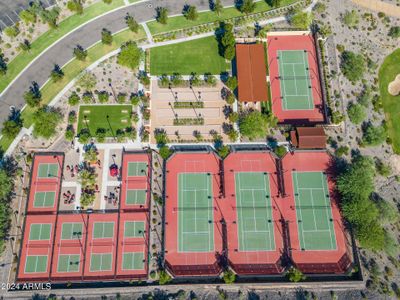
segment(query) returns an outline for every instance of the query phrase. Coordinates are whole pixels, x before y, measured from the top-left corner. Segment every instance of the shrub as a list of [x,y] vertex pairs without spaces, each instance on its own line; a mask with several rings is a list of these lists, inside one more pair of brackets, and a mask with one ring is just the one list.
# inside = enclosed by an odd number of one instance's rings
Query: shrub
[[287,151],[285,147],[283,146],[278,146],[274,149],[276,150],[274,151],[277,156],[281,158],[282,157],[287,153]]
[[97,128],[95,135],[96,138],[99,143],[103,143],[105,141],[106,137],[106,129],[102,128]]
[[229,77],[225,83],[228,88],[232,91],[234,91],[237,87],[238,84],[237,79],[234,75],[233,77]]
[[68,100],[68,104],[72,106],[74,106],[78,104],[79,104],[80,100],[80,96],[74,91],[69,97]]
[[109,98],[109,93],[106,91],[101,91],[97,93],[98,100],[100,103],[104,103],[108,102]]
[[365,60],[363,56],[364,55],[353,53],[355,52],[348,51],[344,51],[341,56],[341,60],[340,67],[343,74],[350,82],[354,83],[362,79],[364,75],[364,73],[366,69]]
[[16,26],[12,26],[10,27],[6,27],[4,30],[4,34],[8,36],[9,37],[14,38],[18,36],[20,32],[19,28]]
[[90,132],[86,129],[82,129],[79,134],[78,139],[79,142],[83,144],[87,144],[91,138],[91,136]]
[[160,156],[164,159],[168,159],[168,158],[172,153],[172,152],[168,146],[164,145],[159,149],[159,152]]
[[235,282],[236,278],[236,274],[234,273],[230,269],[226,271],[223,274],[223,279],[226,284],[231,284]]
[[354,124],[360,124],[364,121],[366,117],[366,113],[365,108],[360,104],[356,104],[352,103],[348,106],[348,110],[347,110],[350,121]]
[[335,152],[336,156],[339,157],[343,156],[344,155],[348,155],[349,151],[349,147],[345,146],[340,146],[342,147],[337,148]]
[[297,282],[302,281],[306,279],[306,276],[299,270],[293,267],[292,267],[287,271],[286,275],[289,280],[289,281],[293,282]]
[[159,273],[159,284],[162,285],[166,284],[172,281],[172,279],[170,275],[164,270],[160,270]]
[[382,144],[385,140],[387,135],[384,126],[376,126],[376,127],[371,124],[369,124],[364,128],[363,137],[363,143],[368,146],[377,146]]
[[74,131],[72,126],[68,126],[68,127],[65,133],[65,139],[68,141],[72,141],[75,135]]
[[126,101],[126,97],[128,96],[124,93],[119,93],[117,96],[117,102],[121,104],[125,103]]

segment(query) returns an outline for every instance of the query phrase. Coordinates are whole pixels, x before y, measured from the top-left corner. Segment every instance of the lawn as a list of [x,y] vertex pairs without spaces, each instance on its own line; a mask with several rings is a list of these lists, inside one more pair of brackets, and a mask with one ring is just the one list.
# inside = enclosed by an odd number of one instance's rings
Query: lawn
[[208,72],[215,75],[228,70],[230,66],[218,52],[218,44],[214,36],[165,46],[153,48],[150,51],[150,73],[153,75],[172,74],[176,72],[182,75],[189,75],[194,72],[200,75]]
[[[148,27],[152,34],[158,34],[170,31],[187,28],[194,26],[211,22],[220,21],[235,17],[242,16],[244,15],[237,8],[233,7],[227,7],[229,8],[224,8],[219,16],[215,12],[209,11],[199,13],[198,19],[194,21],[187,20],[184,16],[180,16],[169,18],[167,24],[164,25],[159,23],[156,21],[151,21],[147,23]],[[262,0],[256,3],[256,7],[254,13],[271,10],[272,8],[266,1]],[[293,3],[299,0],[282,0],[281,6],[285,6]]]
[[5,76],[1,77],[0,84],[0,92],[2,92],[15,77],[34,59],[48,47],[63,36],[65,35],[82,24],[102,14],[124,5],[124,0],[114,0],[110,5],[106,4],[102,1],[96,3],[84,9],[83,14],[79,15],[75,14],[62,21],[56,29],[51,29],[42,34],[31,44],[31,50],[28,52],[22,52],[15,57],[8,65],[8,70]]
[[390,95],[388,91],[388,87],[389,83],[393,81],[398,74],[400,74],[400,49],[398,49],[387,57],[381,66],[379,72],[379,80],[380,94],[385,114],[388,129],[388,133],[393,142],[392,146],[395,153],[400,154],[400,96],[394,96]]
[[95,135],[97,129],[102,128],[106,129],[106,136],[111,137],[115,136],[117,130],[120,129],[122,130],[128,127],[131,127],[131,123],[132,105],[82,105],[79,110],[78,127],[78,133],[81,129],[88,128],[90,131],[91,135]]

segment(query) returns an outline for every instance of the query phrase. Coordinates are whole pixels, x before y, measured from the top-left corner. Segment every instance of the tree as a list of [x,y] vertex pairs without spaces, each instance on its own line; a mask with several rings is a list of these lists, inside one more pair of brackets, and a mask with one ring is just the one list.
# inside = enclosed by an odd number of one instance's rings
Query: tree
[[67,141],[71,141],[73,140],[75,135],[74,131],[73,126],[69,125],[65,133],[65,138]]
[[293,282],[297,282],[302,281],[306,279],[306,276],[299,270],[294,267],[292,267],[287,271],[286,275],[289,280],[289,281]]
[[93,147],[92,147],[88,149],[83,155],[84,160],[87,161],[92,162],[96,162],[98,158],[98,154],[96,149]]
[[8,174],[6,170],[2,169],[0,169],[0,187],[1,185],[0,194],[0,200],[5,200],[9,197],[11,192],[13,189],[13,177]]
[[294,14],[289,18],[290,24],[294,27],[298,29],[302,29],[306,30],[307,29],[311,26],[313,19],[313,18],[312,14],[307,12],[299,11]]
[[42,99],[42,97],[38,84],[35,82],[33,82],[28,91],[25,92],[23,96],[25,101],[26,101],[27,105],[31,107],[38,107]]
[[73,53],[76,59],[81,60],[79,61],[84,61],[86,59],[87,55],[87,50],[85,50],[82,46],[78,45],[74,48]]
[[89,191],[91,192],[82,192],[81,199],[80,197],[80,202],[83,207],[86,207],[92,205],[94,202],[96,197],[94,191]]
[[272,6],[276,8],[281,6],[281,2],[283,1],[279,0],[272,0],[271,2]]
[[142,55],[142,49],[138,48],[136,43],[132,41],[130,41],[126,43],[121,47],[121,50],[117,57],[117,60],[118,64],[125,66],[133,70],[135,70],[138,66],[140,62]]
[[26,10],[22,10],[19,14],[20,19],[26,24],[35,23],[36,21],[36,14],[32,11],[28,9]]
[[0,53],[0,75],[2,76],[6,74],[7,72],[8,67],[6,62],[4,58],[4,55]]
[[53,82],[57,82],[61,80],[64,76],[64,72],[62,70],[59,66],[60,65],[55,64],[53,70],[51,72],[51,76],[50,76]]
[[343,74],[350,82],[354,83],[359,80],[363,78],[365,70],[366,70],[365,61],[364,57],[360,54],[357,54],[353,52],[349,51],[344,51],[341,56],[341,60],[340,67]]
[[385,140],[387,136],[385,127],[383,126],[374,126],[371,124],[367,124],[363,131],[363,143],[368,146],[377,146],[382,144]]
[[80,100],[80,97],[74,90],[70,96],[69,96],[68,100],[68,104],[72,106],[74,106],[78,104],[79,104]]
[[185,5],[184,11],[183,13],[187,20],[189,20],[193,21],[197,20],[198,16],[197,8],[195,6]]
[[105,141],[106,135],[106,129],[104,128],[97,128],[95,135],[96,138],[99,143],[103,143]]
[[154,136],[157,144],[160,148],[168,143],[169,141],[167,134],[164,130],[157,130],[156,128],[155,133],[155,135]]
[[348,107],[348,108],[347,112],[350,120],[353,124],[360,124],[364,121],[366,117],[366,113],[365,109],[362,105],[358,104],[351,103]]
[[140,27],[136,20],[130,15],[128,13],[127,16],[125,18],[126,23],[128,27],[131,31],[136,33],[138,32]]
[[227,23],[222,23],[218,30],[217,31],[217,39],[219,43],[219,52],[221,56],[222,56],[228,60],[232,60],[234,58],[235,54],[235,42],[236,44],[235,38],[233,32],[233,27],[231,24]]
[[243,0],[243,1],[240,6],[239,9],[242,13],[248,14],[253,12],[256,6],[256,5],[253,0]]
[[20,32],[19,28],[16,26],[9,26],[11,27],[6,27],[3,32],[4,32],[5,35],[11,38],[14,38],[18,36]]
[[80,0],[71,0],[67,2],[67,7],[70,11],[75,12],[80,15],[83,13],[83,6]]
[[232,91],[234,91],[236,89],[238,84],[236,76],[232,76],[230,77],[229,77],[225,83],[226,86]]
[[3,127],[1,131],[2,135],[7,138],[10,139],[12,139],[16,137],[20,131],[22,127],[22,122],[15,120],[9,119],[11,120],[8,120],[3,123]]
[[266,136],[270,123],[267,116],[258,111],[251,111],[244,113],[240,116],[239,121],[239,126],[240,132],[243,136],[247,137],[252,140],[259,138],[263,138]]
[[390,28],[388,35],[389,36],[392,38],[399,38],[400,36],[400,27],[398,26],[394,26]]
[[91,137],[91,135],[89,131],[87,130],[89,129],[83,128],[85,129],[81,129],[81,131],[79,133],[78,137],[78,141],[83,144],[87,144],[89,141]]
[[101,34],[101,39],[102,43],[107,45],[111,45],[113,40],[113,37],[110,31],[105,28],[103,28]]
[[167,159],[172,153],[172,152],[168,146],[164,145],[160,147],[159,152],[160,156],[164,159]]
[[31,45],[29,41],[25,39],[24,40],[24,41],[19,43],[19,48],[23,51],[27,52],[31,49]]
[[97,79],[95,75],[92,73],[88,71],[84,71],[78,78],[77,81],[77,85],[86,90],[90,91],[95,87],[97,83]]
[[287,152],[287,149],[283,146],[277,146],[274,150],[275,154],[280,158],[284,156]]
[[223,6],[221,2],[221,0],[216,0],[214,4],[213,5],[213,10],[219,17],[222,11],[223,7]]
[[158,7],[157,10],[157,15],[156,19],[159,23],[164,25],[167,24],[168,20],[168,9],[164,7]]
[[109,93],[106,91],[101,91],[97,93],[97,96],[100,103],[104,103],[108,102],[109,98]]
[[44,9],[42,8],[39,13],[40,17],[44,23],[47,23],[51,28],[55,28],[57,27],[57,23],[60,12],[60,8],[57,6],[56,6],[51,9]]
[[57,131],[57,126],[60,122],[63,116],[57,111],[51,109],[45,106],[36,111],[33,117],[34,124],[33,135],[36,137],[42,137],[48,139],[55,135]]

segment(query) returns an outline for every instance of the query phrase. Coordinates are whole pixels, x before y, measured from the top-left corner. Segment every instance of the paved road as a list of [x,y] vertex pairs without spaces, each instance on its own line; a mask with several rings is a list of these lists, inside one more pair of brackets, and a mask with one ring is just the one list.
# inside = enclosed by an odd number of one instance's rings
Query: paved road
[[[32,0],[0,0],[0,30],[4,29],[6,27],[14,25],[15,23],[19,21],[19,15],[18,17],[19,12],[27,7],[31,1]],[[43,0],[42,3],[44,7],[47,7],[55,4],[55,0]]]
[[[24,105],[23,94],[29,87],[32,81],[36,81],[41,87],[49,77],[49,75],[55,64],[62,66],[70,60],[73,56],[73,48],[78,44],[85,48],[89,47],[100,40],[100,32],[104,27],[114,33],[126,27],[124,18],[128,12],[139,22],[144,22],[155,18],[155,7],[168,7],[170,15],[182,13],[184,3],[198,6],[198,10],[202,10],[209,9],[209,0],[151,0],[134,5],[125,7],[95,20],[89,23],[68,35],[48,50],[23,72],[21,76],[4,92],[0,98],[0,126],[8,117],[10,104],[14,105],[17,109],[21,109]],[[223,5],[233,5],[235,0],[222,0]],[[0,0],[4,2],[10,0]]]

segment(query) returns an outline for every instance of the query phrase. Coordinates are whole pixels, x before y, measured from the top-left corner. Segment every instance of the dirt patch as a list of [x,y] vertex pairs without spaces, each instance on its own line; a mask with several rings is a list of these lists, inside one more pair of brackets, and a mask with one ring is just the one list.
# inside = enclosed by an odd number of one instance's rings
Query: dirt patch
[[400,91],[400,74],[398,74],[395,79],[395,80],[389,83],[388,87],[388,91],[392,96],[396,96],[399,95]]

